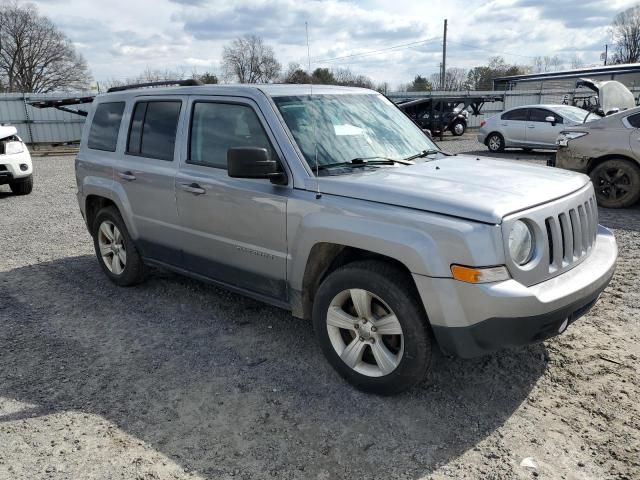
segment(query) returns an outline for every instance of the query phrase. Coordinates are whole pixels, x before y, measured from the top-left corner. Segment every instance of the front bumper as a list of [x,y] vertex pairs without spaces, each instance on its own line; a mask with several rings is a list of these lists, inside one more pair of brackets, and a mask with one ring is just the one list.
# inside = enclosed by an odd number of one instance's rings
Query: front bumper
[[[4,184],[28,178],[33,172],[32,162],[30,154],[26,149],[22,152],[17,154],[4,155],[0,155],[0,184]],[[26,170],[21,170],[20,165],[26,165]]]
[[512,279],[507,281],[488,284],[468,284],[448,278],[433,278],[417,275],[413,275],[438,343],[443,353],[468,358],[478,356],[504,347],[524,345],[544,340],[560,333],[570,324],[589,311],[608,284],[614,274],[617,256],[617,247],[613,233],[600,225],[593,251],[585,260],[574,268],[556,277],[528,288]]

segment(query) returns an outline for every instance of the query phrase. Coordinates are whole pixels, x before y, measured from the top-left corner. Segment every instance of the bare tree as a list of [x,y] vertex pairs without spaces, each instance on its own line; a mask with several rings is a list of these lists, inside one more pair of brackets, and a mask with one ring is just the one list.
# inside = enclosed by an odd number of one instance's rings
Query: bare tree
[[551,72],[560,70],[564,68],[564,60],[557,55],[552,56],[539,56],[535,57],[532,63],[532,73],[538,73]]
[[300,84],[307,84],[311,82],[311,78],[307,72],[303,69],[299,63],[291,62],[293,63],[289,63],[287,70],[284,75],[282,79],[283,83]]
[[615,45],[615,49],[613,57],[613,63],[634,63],[640,61],[640,5],[636,5],[616,15],[612,24],[611,29],[612,34]]
[[86,89],[91,79],[86,62],[69,40],[48,18],[40,15],[36,7],[29,4],[23,6],[15,2],[0,4],[0,83],[7,92],[45,92]]
[[254,35],[249,35],[234,40],[231,44],[223,47],[223,68],[227,78],[236,80],[240,83],[265,83],[273,81],[279,76],[281,69],[281,65],[275,57],[273,48],[264,44],[262,38]]
[[[467,90],[468,88],[467,80],[468,76],[468,72],[465,68],[451,67],[453,68],[448,68],[445,75],[444,90],[449,91]],[[436,73],[431,75],[430,82],[433,85],[441,85],[441,73]]]

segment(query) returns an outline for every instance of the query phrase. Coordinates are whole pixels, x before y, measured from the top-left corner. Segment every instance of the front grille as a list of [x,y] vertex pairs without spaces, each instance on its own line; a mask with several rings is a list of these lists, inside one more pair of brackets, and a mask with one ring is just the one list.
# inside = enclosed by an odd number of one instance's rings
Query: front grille
[[585,201],[556,215],[550,216],[545,219],[545,224],[547,235],[547,246],[549,253],[549,273],[553,272],[571,265],[586,256],[594,245],[597,233],[598,216],[596,198],[592,196]]
[[7,169],[6,165],[1,165],[0,163],[0,171],[7,171]]

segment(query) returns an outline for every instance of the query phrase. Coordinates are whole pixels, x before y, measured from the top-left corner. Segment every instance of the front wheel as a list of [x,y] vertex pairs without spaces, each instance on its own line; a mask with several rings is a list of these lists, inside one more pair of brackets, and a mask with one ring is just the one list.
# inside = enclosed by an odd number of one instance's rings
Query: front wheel
[[504,151],[505,146],[504,143],[504,139],[501,134],[497,133],[491,133],[487,139],[487,146],[490,151],[495,153]]
[[640,198],[640,168],[634,163],[625,159],[610,159],[599,164],[593,169],[590,175],[595,191],[598,204],[607,208],[623,208],[631,206],[637,202]]
[[17,195],[26,195],[31,193],[33,189],[33,176],[26,177],[28,178],[15,181],[10,183],[9,185],[12,192]]
[[431,338],[426,317],[412,281],[407,275],[395,266],[376,261],[360,261],[341,267],[329,275],[322,283],[315,298],[313,312],[314,329],[325,357],[340,375],[359,389],[378,394],[389,395],[401,392],[422,381],[428,372],[431,358]]

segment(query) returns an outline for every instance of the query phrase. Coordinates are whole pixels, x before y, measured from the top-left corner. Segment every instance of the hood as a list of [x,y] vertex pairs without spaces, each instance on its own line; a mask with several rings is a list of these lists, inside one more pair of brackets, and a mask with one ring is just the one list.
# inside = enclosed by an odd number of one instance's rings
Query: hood
[[15,127],[11,126],[4,126],[0,125],[0,139],[2,139],[15,135],[17,135],[17,130]]
[[605,115],[616,109],[625,110],[636,106],[634,95],[625,85],[615,80],[605,81],[599,81],[588,79],[580,79],[576,84],[576,88],[581,87],[586,87],[598,94],[598,102],[602,111]]
[[470,219],[491,224],[499,224],[504,216],[519,211],[565,196],[585,186],[590,181],[588,176],[566,170],[486,158],[458,155],[408,166],[383,168],[351,174],[319,178],[320,191],[324,193],[423,210]]

